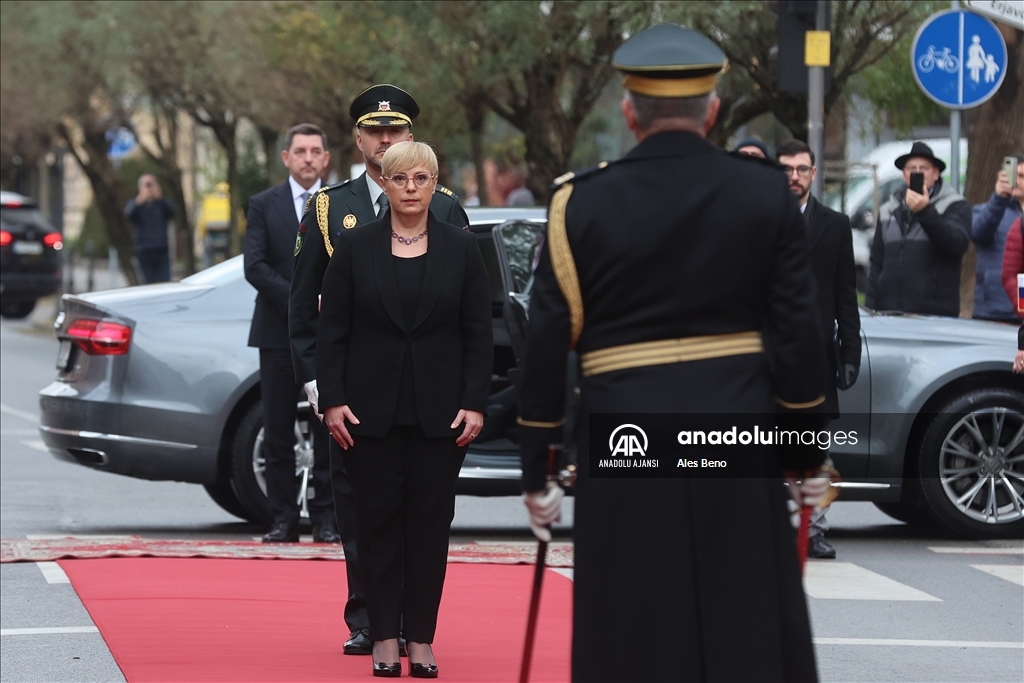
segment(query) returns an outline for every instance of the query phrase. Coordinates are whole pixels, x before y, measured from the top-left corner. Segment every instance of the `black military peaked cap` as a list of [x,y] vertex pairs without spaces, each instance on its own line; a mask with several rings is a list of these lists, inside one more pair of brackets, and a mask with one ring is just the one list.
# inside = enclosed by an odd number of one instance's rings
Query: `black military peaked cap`
[[393,126],[410,126],[419,113],[419,106],[411,95],[402,89],[390,84],[377,84],[366,89],[356,96],[350,107],[350,115],[357,125],[366,127]]
[[722,50],[704,35],[675,24],[659,24],[643,30],[626,41],[614,54],[612,66],[624,74],[623,86],[638,94],[653,97],[672,98],[695,97],[714,91],[717,76],[726,66],[727,60]]

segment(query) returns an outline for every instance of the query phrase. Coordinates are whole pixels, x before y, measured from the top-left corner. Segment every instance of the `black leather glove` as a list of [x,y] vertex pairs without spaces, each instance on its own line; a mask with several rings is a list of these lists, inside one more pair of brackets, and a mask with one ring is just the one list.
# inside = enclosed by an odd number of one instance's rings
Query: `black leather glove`
[[842,376],[844,379],[845,389],[851,388],[855,383],[859,374],[859,366],[851,363],[844,363],[841,370]]

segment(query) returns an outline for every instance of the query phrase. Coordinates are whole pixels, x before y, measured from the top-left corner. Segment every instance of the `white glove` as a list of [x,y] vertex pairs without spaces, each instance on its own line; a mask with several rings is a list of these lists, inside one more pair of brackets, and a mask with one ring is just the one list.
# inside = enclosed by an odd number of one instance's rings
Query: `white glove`
[[798,494],[797,503],[803,506],[807,506],[817,509],[821,507],[822,499],[829,490],[831,482],[831,475],[826,471],[820,471],[811,476],[803,478],[794,488]]
[[565,494],[563,489],[554,481],[549,481],[545,490],[523,494],[523,499],[529,513],[529,525],[535,536],[541,541],[550,542],[552,538],[549,527],[552,523],[561,519],[561,505]]
[[307,396],[310,405],[315,415],[323,422],[324,417],[318,408],[318,394],[317,381],[313,380],[304,384],[303,388]]

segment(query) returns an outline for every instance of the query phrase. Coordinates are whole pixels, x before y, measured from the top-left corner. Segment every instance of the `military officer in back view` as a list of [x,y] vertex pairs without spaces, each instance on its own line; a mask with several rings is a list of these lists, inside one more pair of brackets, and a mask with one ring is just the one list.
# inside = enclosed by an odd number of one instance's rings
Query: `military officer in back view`
[[[368,87],[353,100],[349,113],[357,128],[356,144],[364,156],[366,171],[358,177],[322,189],[310,197],[296,238],[295,257],[289,300],[289,331],[293,362],[297,381],[303,383],[314,410],[318,410],[315,367],[321,285],[333,250],[333,243],[342,231],[376,220],[386,209],[388,201],[381,185],[381,158],[393,143],[413,139],[411,123],[419,115],[419,107],[409,93],[393,85],[381,84]],[[352,491],[338,445],[332,438],[330,446],[331,476],[339,528],[345,553],[349,595],[344,618],[351,632],[344,646],[345,654],[371,654],[372,644],[358,564]],[[430,211],[438,221],[468,228],[469,220],[455,195],[439,183],[431,200]]]
[[[561,489],[546,476],[548,445],[561,443],[566,405],[567,352],[575,348],[580,358],[579,464],[574,513],[574,568],[573,681],[816,681],[814,653],[783,481],[786,470],[803,477],[793,491],[806,505],[825,492],[828,479],[819,475],[825,452],[803,447],[769,450],[766,457],[751,460],[757,476],[609,478],[594,457],[609,458],[610,438],[589,430],[605,416],[616,413],[690,420],[753,415],[818,424],[813,412],[824,402],[824,355],[815,308],[809,257],[801,215],[782,174],[768,161],[722,152],[703,138],[717,116],[716,75],[725,67],[725,55],[706,36],[666,23],[638,32],[615,53],[614,66],[624,73],[623,116],[639,142],[623,159],[558,179],[549,209],[548,230],[535,274],[520,397],[520,436],[524,492],[532,529],[543,539],[559,513]],[[677,445],[666,443],[660,454],[680,452]]]

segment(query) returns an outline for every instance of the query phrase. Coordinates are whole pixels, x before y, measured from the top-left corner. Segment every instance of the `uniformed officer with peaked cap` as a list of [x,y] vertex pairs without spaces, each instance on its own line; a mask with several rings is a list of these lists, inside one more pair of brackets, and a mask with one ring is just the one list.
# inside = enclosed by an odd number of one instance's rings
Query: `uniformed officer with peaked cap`
[[[575,348],[580,358],[579,472],[576,486],[573,660],[574,681],[808,681],[817,679],[809,625],[783,483],[784,469],[817,474],[825,453],[813,448],[778,449],[750,464],[759,474],[745,478],[598,478],[593,454],[609,458],[608,437],[592,442],[588,427],[600,414],[753,415],[799,415],[820,409],[823,398],[824,359],[814,310],[811,273],[801,217],[783,175],[769,162],[723,152],[704,139],[719,110],[714,83],[727,62],[721,50],[705,36],[668,23],[639,32],[615,52],[613,65],[624,74],[623,115],[639,144],[620,160],[557,179],[549,209],[548,230],[535,275],[520,398],[520,439],[525,497],[535,531],[558,516],[559,490],[545,479],[547,445],[561,442],[564,419],[567,352]],[[824,488],[801,484],[795,493],[811,494]]]
[[[289,331],[296,379],[305,385],[312,404],[316,402],[315,362],[321,285],[338,236],[343,230],[374,221],[387,207],[387,197],[381,185],[381,158],[392,143],[413,139],[411,127],[420,107],[408,92],[389,83],[370,86],[354,98],[349,113],[357,128],[356,144],[364,156],[366,171],[358,177],[321,189],[309,198],[296,238],[294,266],[289,299]],[[346,654],[370,654],[372,648],[355,544],[354,509],[351,488],[337,443],[331,440],[331,468],[336,510],[345,553],[349,595],[345,610],[345,620],[352,632],[343,649]],[[469,219],[452,191],[438,184],[429,208],[438,221],[468,227]]]

